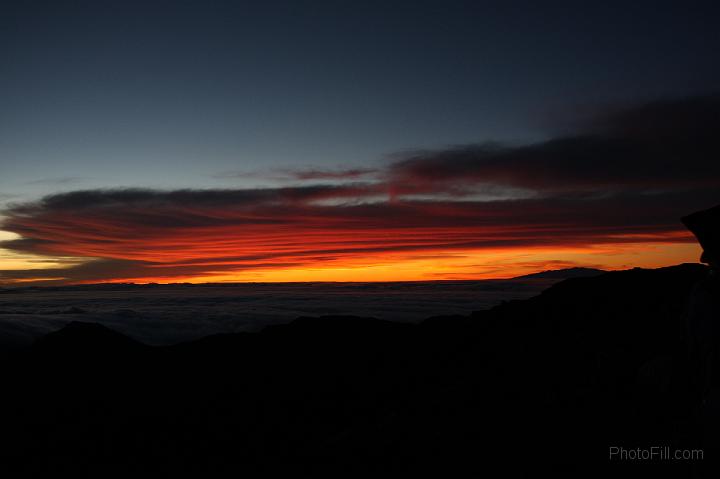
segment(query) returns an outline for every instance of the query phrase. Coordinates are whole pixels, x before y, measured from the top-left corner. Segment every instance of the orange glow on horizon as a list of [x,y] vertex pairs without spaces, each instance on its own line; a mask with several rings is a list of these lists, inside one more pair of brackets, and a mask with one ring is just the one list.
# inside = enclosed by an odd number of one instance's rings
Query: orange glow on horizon
[[147,283],[381,281],[412,281],[508,278],[545,270],[580,266],[614,270],[636,267],[655,267],[698,261],[700,250],[692,235],[679,224],[616,222],[600,216],[603,212],[536,210],[515,203],[429,202],[420,201],[346,206],[288,205],[272,203],[251,208],[153,204],[150,208],[130,202],[78,209],[19,212],[4,224],[18,236],[7,243],[15,248],[4,257],[13,260],[12,268],[4,267],[0,250],[0,283],[26,282],[73,284],[120,282]]
[[690,262],[697,262],[701,251],[696,243],[624,243],[597,246],[568,248],[526,248],[521,251],[513,249],[501,249],[478,251],[455,251],[411,258],[388,254],[370,258],[357,258],[318,265],[290,268],[264,268],[255,270],[185,277],[170,277],[116,278],[104,281],[82,281],[78,284],[101,283],[193,283],[246,282],[372,282],[395,281],[469,280],[504,279],[542,271],[582,266],[610,270],[630,269],[634,267],[655,268]]

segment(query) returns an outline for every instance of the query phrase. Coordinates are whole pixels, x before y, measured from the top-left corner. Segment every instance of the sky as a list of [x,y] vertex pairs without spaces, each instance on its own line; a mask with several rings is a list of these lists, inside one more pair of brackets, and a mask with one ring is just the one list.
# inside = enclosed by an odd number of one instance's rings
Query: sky
[[3,2],[0,29],[0,283],[272,281],[338,281],[484,279],[576,266],[608,268],[655,267],[698,260],[700,249],[679,221],[680,216],[720,203],[720,168],[717,164],[720,120],[718,2],[342,1],[97,1]]

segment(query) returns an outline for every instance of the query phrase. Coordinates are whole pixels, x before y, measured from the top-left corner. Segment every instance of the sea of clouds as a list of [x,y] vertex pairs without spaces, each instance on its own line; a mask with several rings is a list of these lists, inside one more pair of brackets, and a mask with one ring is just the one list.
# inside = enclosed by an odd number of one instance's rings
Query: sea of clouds
[[70,321],[96,322],[148,344],[171,344],[195,339],[212,334],[259,330],[268,325],[286,323],[300,316],[345,315],[365,316],[397,321],[417,322],[434,315],[466,314],[491,307],[503,301],[526,298],[537,294],[554,282],[549,279],[514,279],[510,280],[371,283],[297,283],[201,285],[112,285],[48,288],[20,288],[0,290],[0,344],[10,347],[30,344],[40,336],[59,329]]

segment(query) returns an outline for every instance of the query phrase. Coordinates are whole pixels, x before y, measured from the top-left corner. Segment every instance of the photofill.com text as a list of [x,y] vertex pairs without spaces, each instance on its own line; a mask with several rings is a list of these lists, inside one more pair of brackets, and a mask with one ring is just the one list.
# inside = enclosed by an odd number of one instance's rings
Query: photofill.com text
[[668,446],[658,446],[644,447],[628,448],[621,446],[609,446],[609,460],[614,461],[671,461],[694,460],[700,460],[704,459],[704,449],[687,449],[675,448]]

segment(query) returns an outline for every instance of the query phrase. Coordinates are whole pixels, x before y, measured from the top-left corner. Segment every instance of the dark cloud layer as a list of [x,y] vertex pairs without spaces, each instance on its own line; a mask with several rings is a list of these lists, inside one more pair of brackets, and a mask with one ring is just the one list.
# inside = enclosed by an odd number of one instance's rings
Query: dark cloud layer
[[618,110],[598,117],[583,129],[574,134],[540,143],[515,147],[494,144],[466,145],[443,150],[417,151],[406,155],[390,166],[390,181],[401,194],[410,184],[414,192],[421,188],[433,191],[486,184],[526,189],[544,195],[553,195],[566,192],[597,193],[610,193],[620,190],[664,190],[720,187],[720,97],[704,97],[652,103],[635,108]]
[[[163,191],[143,189],[90,190],[51,195],[36,202],[15,205],[6,210],[2,229],[19,234],[21,239],[3,242],[4,249],[51,256],[77,256],[96,259],[61,272],[68,281],[96,281],[109,279],[178,278],[266,268],[295,267],[364,256],[394,253],[413,255],[487,248],[524,248],[538,246],[576,246],[611,243],[692,241],[677,218],[720,202],[720,147],[720,102],[716,96],[655,103],[604,114],[574,134],[527,146],[475,145],[407,154],[391,163],[384,172],[360,169],[337,172],[308,171],[296,176],[301,180],[351,180],[373,173],[377,179],[347,183],[236,190],[189,190]],[[0,280],[58,276],[57,269],[30,272],[0,271]]]

